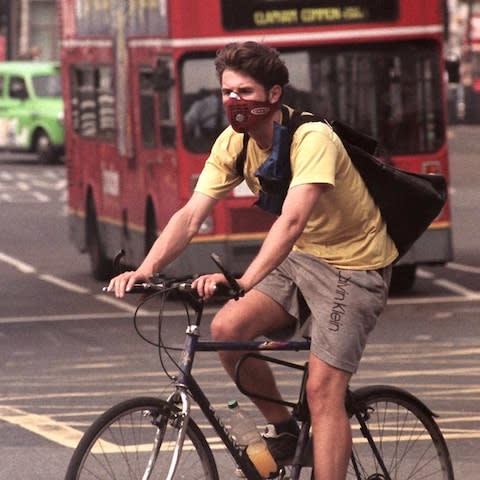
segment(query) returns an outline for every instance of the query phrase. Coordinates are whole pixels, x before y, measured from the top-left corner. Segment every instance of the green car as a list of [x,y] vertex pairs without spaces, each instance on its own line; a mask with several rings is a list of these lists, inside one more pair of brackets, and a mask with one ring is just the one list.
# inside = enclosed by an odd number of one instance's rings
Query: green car
[[0,63],[0,150],[36,152],[39,162],[46,163],[56,163],[64,153],[64,124],[63,119],[64,111],[61,87],[60,64],[53,62],[31,61],[6,61]]

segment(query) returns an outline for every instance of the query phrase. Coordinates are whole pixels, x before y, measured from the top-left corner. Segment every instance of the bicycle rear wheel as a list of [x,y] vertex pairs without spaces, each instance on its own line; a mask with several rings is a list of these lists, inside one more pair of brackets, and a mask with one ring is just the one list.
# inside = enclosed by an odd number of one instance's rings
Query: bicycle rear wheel
[[[386,386],[375,386],[360,389],[354,392],[354,407],[360,410],[391,479],[414,480],[426,479],[433,480],[454,480],[452,464],[445,440],[430,410],[414,396],[403,390]],[[358,423],[354,415],[352,419],[353,453],[348,472],[347,479],[368,480],[382,480],[386,478],[373,451],[360,431]]]
[[[154,398],[138,397],[119,403],[104,413],[91,425],[82,438],[73,455],[67,470],[66,480],[101,480],[127,479],[144,480],[148,478],[155,479],[164,479],[168,473],[178,433],[178,411],[163,400]],[[218,473],[212,452],[203,434],[194,421],[190,419],[188,425],[185,441],[176,472],[175,478],[188,480],[193,479],[218,480]],[[157,458],[153,452],[155,438],[160,443]],[[145,472],[149,463],[154,463],[150,476],[146,476]]]

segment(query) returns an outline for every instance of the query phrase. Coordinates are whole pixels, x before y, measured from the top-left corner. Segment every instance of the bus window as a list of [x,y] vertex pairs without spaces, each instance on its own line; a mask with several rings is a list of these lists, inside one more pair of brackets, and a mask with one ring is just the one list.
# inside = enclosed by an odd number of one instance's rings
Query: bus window
[[77,105],[77,110],[75,113],[72,107],[72,115],[77,118],[76,127],[77,125],[77,133],[85,137],[95,137],[97,133],[97,118],[95,104],[94,75],[93,69],[75,67],[75,77],[74,87],[72,90],[72,96],[76,98],[76,102],[71,103]]
[[153,72],[151,68],[143,68],[139,73],[139,98],[141,138],[143,145],[148,148],[156,148],[155,135],[155,108],[154,99],[153,76]]
[[174,83],[172,75],[171,62],[170,58],[166,57],[157,59],[157,64],[154,73],[154,84],[158,94],[160,122],[160,128],[161,140],[163,147],[175,148],[175,130],[176,121],[174,105]]
[[[444,141],[443,115],[438,100],[442,95],[440,67],[430,45],[406,42],[389,45],[357,45],[353,47],[320,47],[282,52],[282,56],[291,73],[290,82],[285,89],[283,102],[295,108],[320,114],[329,119],[343,121],[368,134],[377,138],[390,154],[397,155],[434,152]],[[208,152],[214,140],[227,124],[220,103],[215,103],[215,94],[218,90],[218,82],[213,68],[214,54],[209,57],[185,59],[181,67],[182,103],[184,142],[188,149],[195,152]]]
[[321,114],[325,113],[318,99],[319,92],[317,88],[312,89],[311,68],[310,56],[307,50],[297,50],[299,51],[286,52],[282,53],[282,57],[290,72],[290,83],[286,86],[283,98],[283,103],[300,110],[313,112]]
[[343,121],[379,139],[391,154],[400,155],[419,153],[430,153],[436,151],[444,142],[444,126],[441,105],[436,99],[441,98],[441,70],[436,57],[431,54],[432,50],[431,45],[423,45],[418,42],[413,45],[406,42],[389,45],[368,46],[351,49],[339,47],[337,51],[318,49],[312,50],[309,62],[312,73],[312,109],[321,113],[325,112],[326,117]]
[[100,66],[97,68],[96,83],[96,101],[98,112],[98,131],[100,136],[111,141],[114,141],[115,129],[115,101],[113,87],[112,67],[108,66]]
[[109,141],[113,141],[115,134],[115,101],[113,87],[112,71],[111,66],[102,65],[85,67],[81,66],[75,66],[72,76],[72,123],[74,130],[82,136],[92,138],[94,137],[104,139]]
[[182,110],[184,141],[186,148],[193,152],[208,152],[216,138],[229,123],[223,108],[219,84],[214,69],[213,56],[211,57],[189,58],[185,59],[181,67],[182,99]]

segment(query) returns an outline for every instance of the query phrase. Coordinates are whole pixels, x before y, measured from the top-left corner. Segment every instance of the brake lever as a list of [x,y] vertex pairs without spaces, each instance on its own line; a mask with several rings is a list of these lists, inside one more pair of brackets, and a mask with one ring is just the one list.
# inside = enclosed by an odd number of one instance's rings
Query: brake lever
[[121,261],[125,254],[126,253],[124,249],[121,249],[116,255],[113,261],[113,271],[115,275],[117,275],[121,273]]
[[243,297],[245,293],[244,289],[241,288],[231,272],[226,269],[220,257],[215,253],[211,253],[211,257],[214,262],[227,280],[233,293],[232,297],[237,300],[241,297]]

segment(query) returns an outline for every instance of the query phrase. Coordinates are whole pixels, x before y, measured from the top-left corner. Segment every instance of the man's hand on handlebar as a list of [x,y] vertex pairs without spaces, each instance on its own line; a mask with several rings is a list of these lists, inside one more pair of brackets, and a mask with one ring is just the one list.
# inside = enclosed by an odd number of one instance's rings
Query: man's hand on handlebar
[[123,298],[125,294],[129,292],[133,287],[135,283],[147,282],[149,278],[140,272],[136,271],[127,271],[111,279],[111,280],[107,288],[107,292],[113,292],[117,298]]
[[195,279],[192,283],[192,287],[197,290],[198,295],[206,300],[212,297],[216,292],[220,284],[226,287],[230,287],[229,283],[223,274],[219,273],[214,273],[212,274],[203,275]]
[[[212,259],[222,273],[215,273],[202,275],[192,281],[191,286],[197,293],[199,297],[207,300],[215,295],[220,296],[225,296],[237,300],[245,294],[245,287],[241,285],[234,275],[225,268],[219,256],[213,253],[211,254]],[[124,272],[114,277],[103,291],[113,292],[117,298],[123,298],[128,292],[137,293],[157,283],[150,283],[151,277],[139,270]],[[146,285],[138,285],[144,283]]]

